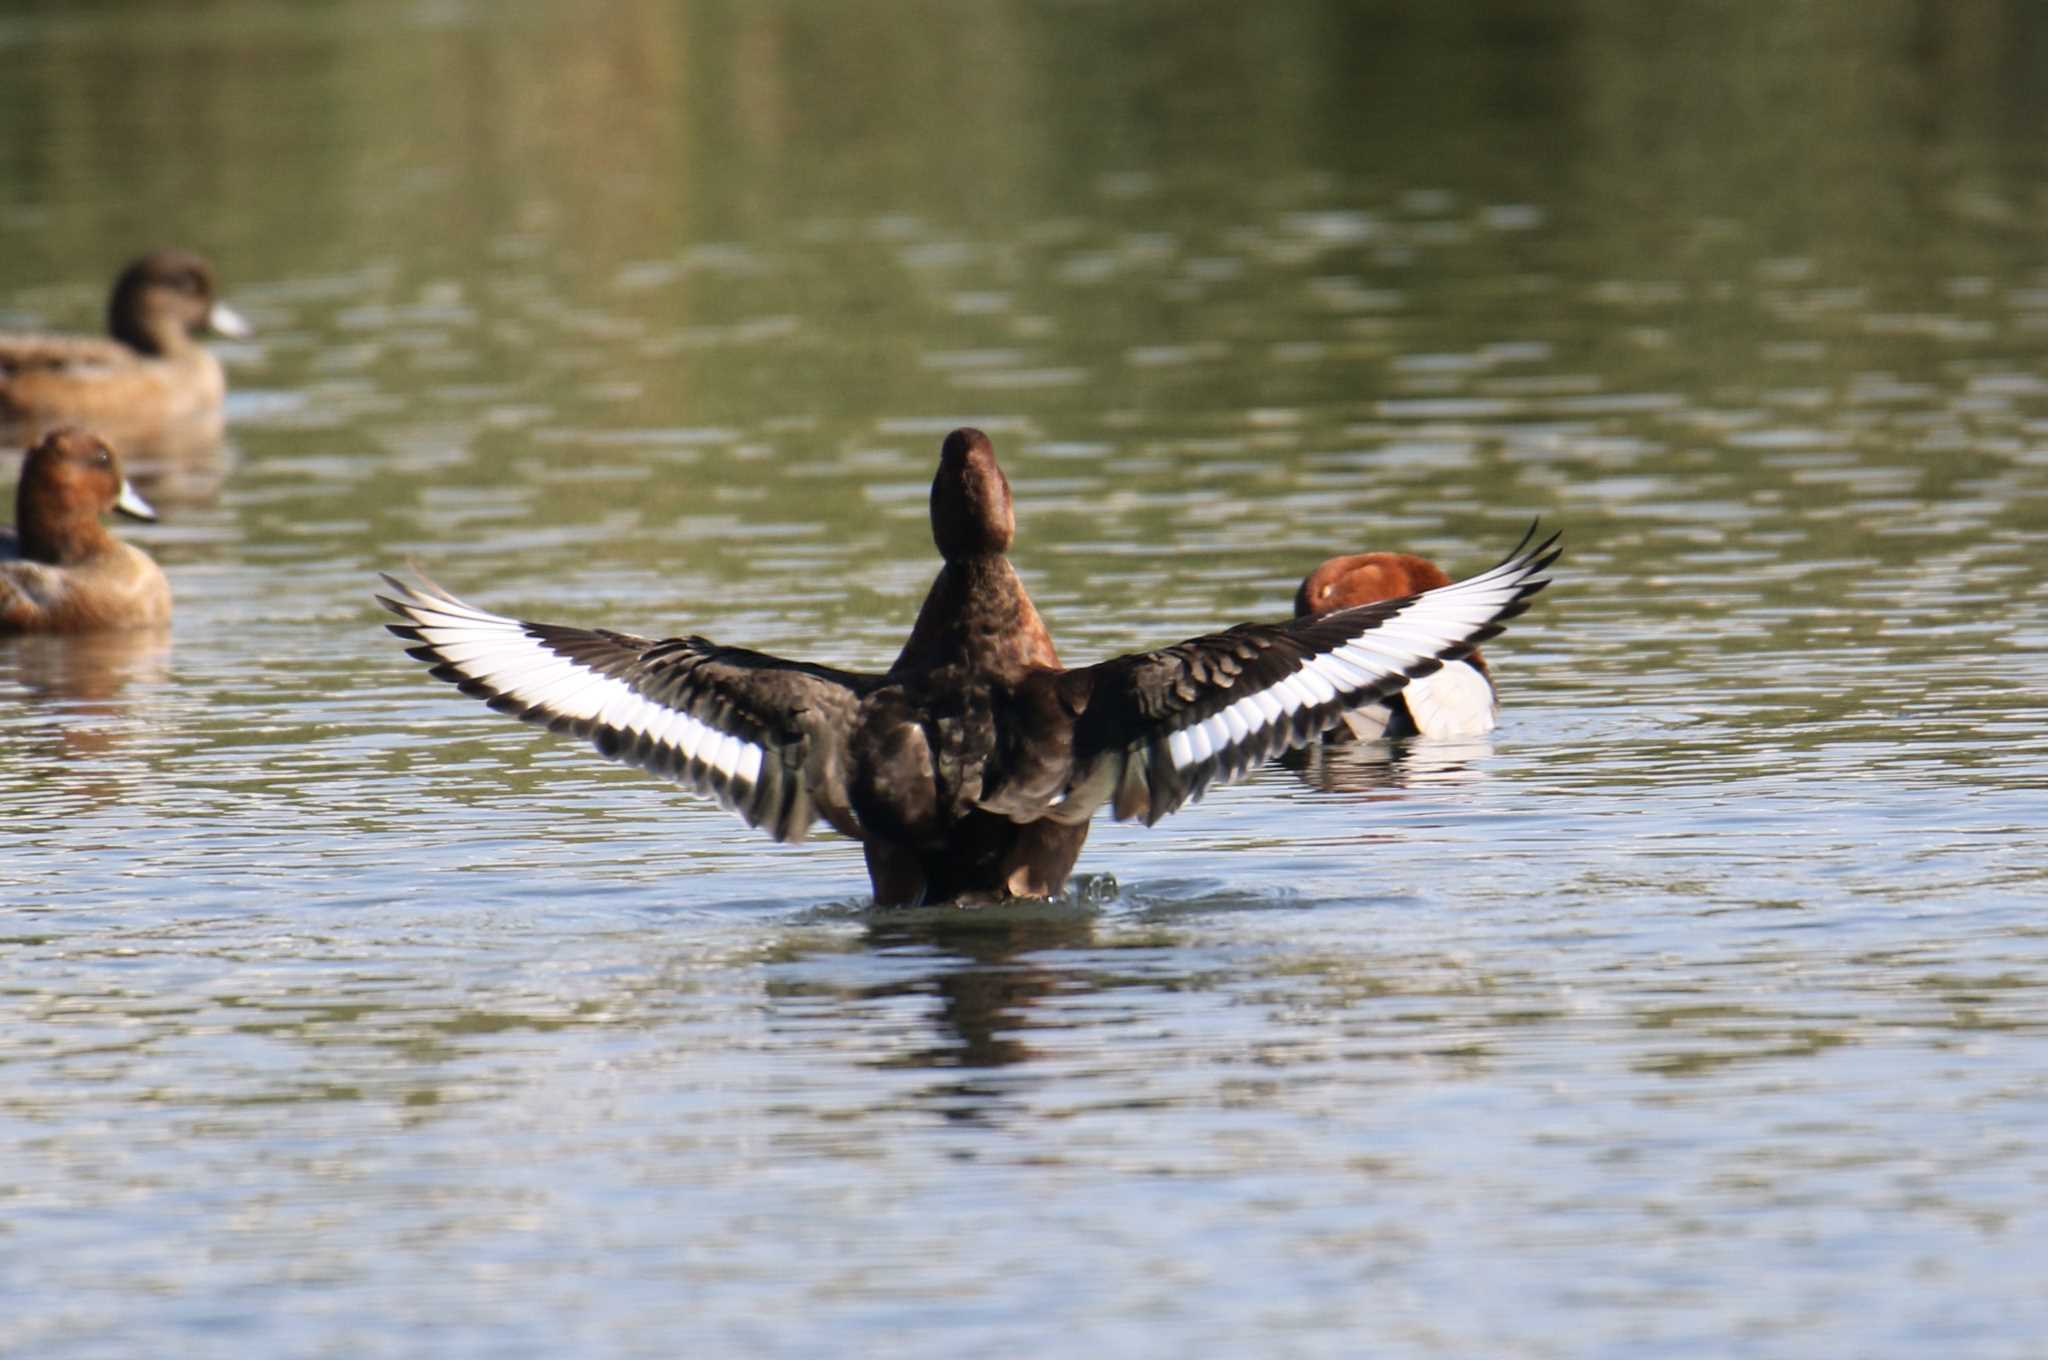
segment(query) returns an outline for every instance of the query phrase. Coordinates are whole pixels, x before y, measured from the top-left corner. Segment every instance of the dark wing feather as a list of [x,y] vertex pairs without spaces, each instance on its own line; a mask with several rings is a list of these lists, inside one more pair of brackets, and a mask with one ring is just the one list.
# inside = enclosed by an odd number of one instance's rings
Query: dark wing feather
[[377,599],[406,622],[386,626],[414,644],[409,654],[431,665],[431,673],[497,709],[555,730],[588,737],[602,754],[703,792],[781,841],[800,840],[817,815],[850,830],[841,753],[862,694],[879,683],[875,678],[790,661],[692,638],[656,641],[615,632],[515,621],[472,606],[428,583],[415,586],[384,576],[394,595]]
[[1015,819],[1083,820],[1107,802],[1116,818],[1155,822],[1201,795],[1214,780],[1235,778],[1282,751],[1305,744],[1329,728],[1343,713],[1383,699],[1500,633],[1549,581],[1540,574],[1558,557],[1556,534],[1531,548],[1534,527],[1514,552],[1486,573],[1432,591],[1278,624],[1247,624],[1148,653],[1120,657],[1081,670],[1035,676],[1039,703],[1057,702],[1075,716],[1071,751],[1060,762],[1019,763],[1020,777],[985,805]]

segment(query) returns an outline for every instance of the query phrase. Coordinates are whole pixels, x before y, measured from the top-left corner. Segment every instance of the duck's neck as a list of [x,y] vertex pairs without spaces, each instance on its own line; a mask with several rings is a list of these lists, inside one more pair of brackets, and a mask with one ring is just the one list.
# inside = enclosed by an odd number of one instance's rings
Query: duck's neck
[[910,636],[891,670],[896,673],[931,669],[962,660],[976,669],[1004,679],[1015,679],[1032,667],[1058,667],[1060,663],[1048,631],[1017,574],[1002,554],[950,558],[942,567],[926,597]]
[[24,487],[17,497],[16,534],[21,558],[52,565],[72,565],[89,559],[105,551],[115,541],[96,516],[79,516],[69,507],[40,508],[32,491]]
[[183,324],[174,318],[159,316],[125,317],[117,314],[111,318],[110,330],[113,337],[142,355],[165,358],[183,355],[197,349],[197,342]]

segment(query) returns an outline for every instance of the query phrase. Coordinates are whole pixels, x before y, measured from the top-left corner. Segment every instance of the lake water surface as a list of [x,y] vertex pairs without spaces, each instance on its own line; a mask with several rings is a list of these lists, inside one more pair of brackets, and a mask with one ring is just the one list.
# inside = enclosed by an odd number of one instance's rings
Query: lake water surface
[[[170,639],[0,642],[0,1353],[35,1357],[485,1355],[2040,1356],[2048,1322],[2048,343],[2048,15],[2023,4],[1268,6],[219,3],[16,6],[0,39],[0,328],[89,329],[123,258],[172,240],[208,252],[258,333],[218,347],[231,372],[230,445],[216,461],[135,468],[164,521],[120,530],[166,565],[179,603]],[[410,561],[500,612],[718,640],[869,669],[893,657],[935,567],[924,502],[941,435],[968,422],[992,433],[1018,494],[1017,565],[1073,664],[1288,610],[1296,580],[1325,554],[1395,547],[1482,569],[1538,517],[1567,535],[1558,581],[1489,651],[1506,705],[1491,741],[1356,749],[1220,790],[1156,828],[1097,825],[1071,901],[991,911],[875,912],[850,842],[776,847],[713,806],[461,699],[405,658],[370,599],[376,573]]]

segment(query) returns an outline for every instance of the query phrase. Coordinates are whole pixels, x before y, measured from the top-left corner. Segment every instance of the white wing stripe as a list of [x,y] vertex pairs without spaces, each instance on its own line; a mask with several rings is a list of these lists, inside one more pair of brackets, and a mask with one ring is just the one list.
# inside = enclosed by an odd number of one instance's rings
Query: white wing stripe
[[1404,647],[1378,645],[1369,633],[1336,649],[1354,664],[1383,673],[1392,670],[1405,670],[1418,661],[1434,655],[1434,651],[1417,652]]
[[459,645],[469,643],[517,644],[538,648],[536,644],[516,629],[466,625],[420,625],[418,629],[423,639],[436,647]]
[[655,745],[671,752],[680,752],[686,759],[690,754],[690,730],[698,724],[695,719],[680,709],[670,709],[647,735]]
[[1369,686],[1382,676],[1361,669],[1347,661],[1335,652],[1316,657],[1308,665],[1331,682],[1341,696],[1348,697],[1350,693]]
[[624,731],[631,735],[647,736],[655,726],[660,725],[672,710],[648,702],[640,697],[638,704],[627,713],[627,721]]
[[681,731],[677,747],[687,759],[697,760],[712,730],[686,712],[678,712],[678,718]]
[[418,615],[435,615],[446,617],[488,621],[516,622],[493,612],[449,598],[427,598],[405,586],[411,592],[412,598],[405,603]]
[[530,691],[523,685],[516,690],[501,682],[496,682],[501,690],[531,707],[543,708],[551,715],[584,721],[594,717],[594,701],[587,697],[592,692],[612,683],[609,678],[580,667],[572,667],[568,673],[557,677]]
[[635,695],[633,703],[622,710],[623,722],[618,726],[621,733],[631,736],[644,736],[669,710],[661,706],[650,703],[640,696]]
[[467,674],[479,679],[498,680],[524,687],[543,687],[571,674],[593,675],[589,671],[564,658],[537,657],[531,653],[515,651],[501,644],[490,652],[466,657],[455,654],[451,649],[442,649],[442,656]]
[[585,719],[624,735],[638,736],[691,759],[697,759],[727,779],[752,783],[758,776],[766,754],[761,746],[731,733],[719,731],[685,711],[652,702],[615,677],[595,676],[598,693],[569,716]]
[[1337,691],[1328,680],[1318,673],[1310,662],[1290,677],[1291,681],[1307,693],[1312,707],[1334,701],[1337,697]]
[[467,624],[480,624],[516,628],[520,627],[519,621],[472,606],[447,604],[440,601],[424,601],[416,598],[407,603],[415,619],[421,626],[440,626],[435,620],[447,620]]
[[1227,726],[1228,736],[1225,746],[1237,743],[1249,736],[1252,730],[1240,711],[1245,701],[1241,700],[1222,710],[1215,716]]
[[[1471,632],[1472,628],[1441,630],[1423,627],[1413,620],[1403,616],[1397,616],[1362,636],[1402,644],[1432,655],[1449,643],[1460,640]],[[1472,626],[1476,627],[1488,620],[1482,619]]]
[[567,660],[544,660],[538,664],[529,656],[500,651],[492,654],[461,661],[449,657],[462,670],[473,677],[527,689],[543,688],[569,677],[579,676],[598,678],[594,673]]
[[688,760],[696,760],[705,756],[709,745],[716,735],[714,730],[687,712],[677,712],[675,726],[680,730],[672,743],[672,749],[678,749]]
[[434,640],[432,644],[445,660],[466,676],[530,707],[543,707],[566,717],[585,719],[595,716],[596,705],[574,703],[575,698],[595,686],[616,685],[616,681],[550,652],[537,643],[518,634],[508,636],[501,632],[487,652],[481,643],[464,644],[473,653],[466,657],[448,645]]
[[1257,708],[1262,716],[1261,727],[1280,721],[1293,708],[1292,704],[1284,703],[1279,683],[1247,696],[1249,701]]
[[603,683],[605,678],[579,667],[569,665],[554,670],[521,676],[515,681],[501,681],[494,677],[485,677],[507,694],[532,706],[544,706],[554,712],[568,712],[576,696],[594,685]]
[[1517,558],[1472,578],[1425,593],[1388,619],[1367,631],[1426,646],[1430,653],[1488,623],[1523,590],[1529,574],[1527,560]]
[[608,676],[599,690],[591,717],[598,725],[618,730],[626,730],[625,717],[631,709],[643,701],[632,689]]
[[[474,661],[495,656],[511,657],[520,653],[515,641],[509,639],[502,633],[450,641],[434,635],[426,638],[441,655],[442,659],[457,665],[466,665]],[[422,629],[422,633],[425,637],[429,631]]]
[[1299,671],[1287,678],[1288,690],[1297,697],[1297,709],[1310,709],[1320,706],[1334,696],[1334,691],[1330,689],[1326,682],[1313,683],[1320,678],[1312,677],[1307,673]]

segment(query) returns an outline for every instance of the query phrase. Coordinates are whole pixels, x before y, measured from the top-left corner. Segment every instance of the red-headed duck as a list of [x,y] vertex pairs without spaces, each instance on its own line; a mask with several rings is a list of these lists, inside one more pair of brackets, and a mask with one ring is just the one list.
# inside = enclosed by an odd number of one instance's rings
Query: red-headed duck
[[1556,539],[1521,548],[1491,571],[1419,597],[1280,623],[1252,624],[1076,669],[1063,669],[1047,629],[1006,556],[1015,528],[1010,487],[984,434],[965,428],[946,436],[931,493],[931,529],[943,563],[897,660],[883,673],[855,673],[685,637],[656,641],[608,631],[517,621],[471,606],[434,586],[385,579],[395,594],[379,599],[405,622],[389,626],[438,677],[507,714],[590,738],[601,753],[709,794],[780,841],[797,841],[817,818],[862,843],[877,905],[909,905],[971,896],[1044,897],[1062,890],[1098,808],[1151,825],[1223,780],[1320,735],[1346,710],[1376,702],[1498,632],[1544,586]]
[[114,538],[99,519],[110,510],[153,521],[156,513],[123,478],[116,457],[105,441],[85,431],[66,429],[47,434],[24,459],[16,499],[16,522],[13,531],[0,531],[0,633],[67,633],[159,627],[169,622],[171,601],[168,583],[156,563],[142,551]]
[[249,333],[240,316],[217,299],[213,268],[201,257],[182,250],[158,250],[131,263],[117,279],[108,305],[109,338],[0,334],[0,445],[27,446],[55,428],[74,425],[91,429],[131,454],[171,456],[208,450],[219,443],[224,427],[225,378],[219,360],[196,340],[204,330],[235,337]]
[[[1476,648],[1460,660],[1449,660],[1435,673],[1415,679],[1382,702],[1347,710],[1329,735],[1360,740],[1398,739],[1415,736],[1458,737],[1482,735],[1495,729],[1498,693],[1482,655]],[[1297,618],[1417,595],[1449,585],[1452,579],[1432,561],[1410,554],[1378,552],[1333,557],[1320,564],[1302,581],[1294,605]]]

